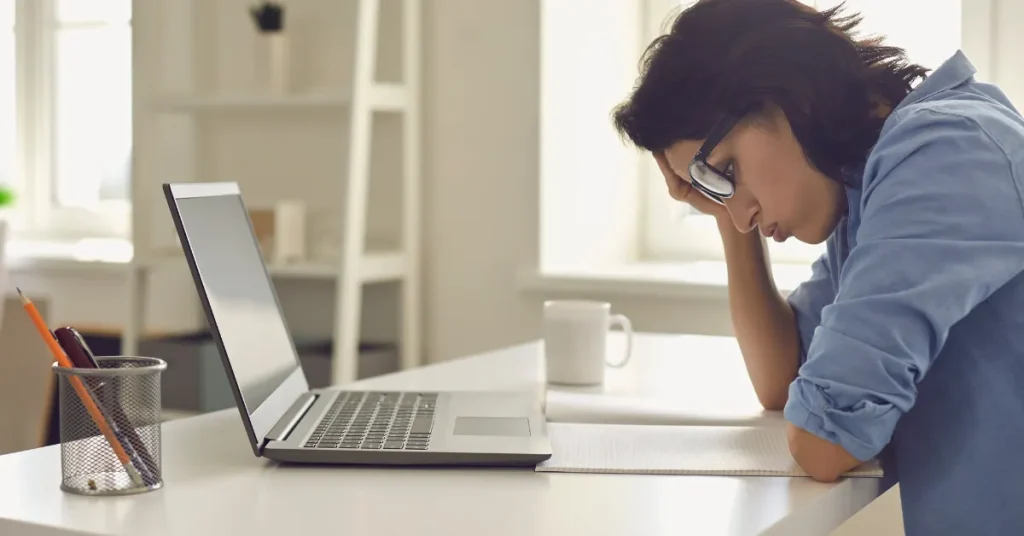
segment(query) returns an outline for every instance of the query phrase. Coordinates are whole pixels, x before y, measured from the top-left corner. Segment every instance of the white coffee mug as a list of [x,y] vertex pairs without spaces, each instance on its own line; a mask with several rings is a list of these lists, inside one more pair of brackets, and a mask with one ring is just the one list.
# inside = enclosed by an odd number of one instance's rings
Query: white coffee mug
[[[611,314],[611,306],[608,302],[575,300],[553,300],[544,302],[544,334],[547,381],[555,384],[594,385],[603,383],[605,366],[623,367],[631,357],[633,332],[631,322],[622,314]],[[626,333],[626,346],[624,355],[619,361],[609,361],[606,355],[608,330],[616,324]]]

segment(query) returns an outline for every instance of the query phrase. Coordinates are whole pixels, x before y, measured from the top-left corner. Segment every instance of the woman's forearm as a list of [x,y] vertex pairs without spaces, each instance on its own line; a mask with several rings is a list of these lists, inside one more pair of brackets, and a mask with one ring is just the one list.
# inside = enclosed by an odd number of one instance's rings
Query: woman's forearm
[[767,409],[782,409],[788,397],[788,386],[796,376],[799,360],[799,337],[792,308],[778,292],[773,279],[765,241],[757,231],[742,234],[727,220],[719,223],[724,246],[728,273],[729,304],[734,331],[739,343],[750,379],[760,402]]

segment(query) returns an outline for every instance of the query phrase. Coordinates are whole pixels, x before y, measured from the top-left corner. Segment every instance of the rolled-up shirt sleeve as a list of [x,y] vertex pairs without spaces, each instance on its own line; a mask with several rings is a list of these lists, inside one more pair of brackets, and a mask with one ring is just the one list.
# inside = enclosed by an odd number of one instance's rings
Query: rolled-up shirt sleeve
[[918,386],[941,350],[952,326],[1024,268],[1024,211],[1009,155],[972,119],[926,108],[906,112],[881,140],[867,163],[861,202],[861,224],[840,275],[836,299],[824,307],[796,379],[791,385],[784,415],[793,424],[838,445],[863,462],[875,456],[887,444],[900,417],[914,406]]

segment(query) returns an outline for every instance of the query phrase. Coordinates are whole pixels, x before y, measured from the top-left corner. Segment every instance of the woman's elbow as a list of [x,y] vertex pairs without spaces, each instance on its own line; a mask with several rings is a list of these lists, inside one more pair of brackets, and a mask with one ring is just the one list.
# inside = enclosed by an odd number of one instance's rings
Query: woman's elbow
[[788,388],[771,388],[773,389],[763,388],[759,389],[755,388],[755,393],[760,403],[765,410],[772,411],[782,411],[787,403],[788,397]]
[[836,481],[849,470],[859,465],[859,461],[848,453],[841,447],[821,439],[789,423],[787,427],[787,433],[790,452],[795,462],[814,480],[830,483]]
[[835,467],[828,467],[818,463],[810,463],[802,464],[798,459],[797,464],[814,480],[825,483],[831,483],[835,482],[841,477],[844,472]]

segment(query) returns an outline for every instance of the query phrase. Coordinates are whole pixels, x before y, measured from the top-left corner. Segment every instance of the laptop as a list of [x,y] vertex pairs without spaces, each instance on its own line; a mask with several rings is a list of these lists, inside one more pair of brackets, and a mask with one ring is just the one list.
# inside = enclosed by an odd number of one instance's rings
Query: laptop
[[165,197],[255,456],[283,462],[342,464],[416,465],[484,465],[507,466],[534,465],[552,456],[540,403],[529,393],[346,390],[336,388],[310,389],[284,319],[237,183],[184,183],[163,185]]

